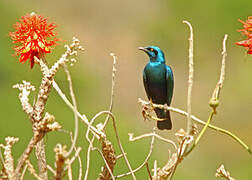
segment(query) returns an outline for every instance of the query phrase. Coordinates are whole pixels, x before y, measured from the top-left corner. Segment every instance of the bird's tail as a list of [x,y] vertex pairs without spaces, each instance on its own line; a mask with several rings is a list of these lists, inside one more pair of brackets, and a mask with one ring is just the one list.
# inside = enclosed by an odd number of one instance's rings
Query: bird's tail
[[155,107],[155,112],[158,118],[161,119],[165,119],[161,121],[157,121],[157,125],[158,129],[163,130],[165,129],[170,130],[172,129],[172,124],[170,116],[170,112],[162,109],[156,108]]

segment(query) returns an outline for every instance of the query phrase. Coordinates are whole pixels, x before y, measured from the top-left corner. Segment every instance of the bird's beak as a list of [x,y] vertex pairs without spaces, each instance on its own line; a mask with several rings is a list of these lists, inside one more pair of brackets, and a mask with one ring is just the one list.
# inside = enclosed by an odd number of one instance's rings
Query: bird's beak
[[148,53],[148,50],[146,48],[142,47],[138,47],[138,49],[143,51],[147,53]]

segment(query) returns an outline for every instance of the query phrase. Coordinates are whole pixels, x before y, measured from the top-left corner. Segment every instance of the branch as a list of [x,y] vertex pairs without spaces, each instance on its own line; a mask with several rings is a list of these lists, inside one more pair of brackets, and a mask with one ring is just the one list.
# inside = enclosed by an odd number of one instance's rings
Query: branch
[[72,111],[77,114],[80,119],[85,123],[96,136],[99,140],[99,138],[105,136],[105,134],[103,132],[99,131],[93,126],[92,126],[88,120],[85,115],[81,115],[75,108],[67,98],[63,92],[61,90],[55,81],[53,83],[54,90],[55,89],[62,99],[63,99],[67,106],[69,106]]
[[190,29],[189,46],[189,69],[188,84],[188,88],[187,105],[187,113],[188,111],[187,120],[187,135],[191,134],[192,128],[191,111],[192,88],[193,84],[193,76],[194,72],[193,63],[193,29],[191,25],[188,21],[184,21],[182,22],[188,25]]
[[7,173],[8,179],[12,179],[11,180],[15,178],[14,164],[14,160],[12,154],[12,146],[20,139],[12,137],[7,137],[5,138],[6,144],[7,145],[0,144],[0,148],[3,148],[4,150],[4,165],[3,163],[4,167],[3,167],[5,170],[6,175]]
[[[115,84],[116,70],[117,72],[116,67],[117,58],[116,55],[113,53],[109,54],[113,57],[113,62],[112,73],[112,77],[111,90],[111,94],[110,103],[109,110],[111,113],[113,108],[114,94]],[[105,127],[108,121],[110,116],[108,114],[104,123],[103,122],[103,127]]]
[[222,60],[222,64],[220,78],[219,82],[218,82],[214,91],[211,99],[209,103],[213,110],[211,112],[206,124],[205,125],[198,136],[193,145],[188,151],[186,154],[188,154],[193,150],[200,140],[203,135],[206,131],[206,130],[210,123],[212,119],[214,114],[216,114],[216,109],[219,103],[219,99],[220,91],[223,85],[225,74],[225,62],[227,54],[226,51],[226,41],[228,36],[226,34],[223,41],[223,49],[222,56],[223,54]]
[[[149,159],[152,153],[154,145],[155,137],[153,134],[150,145],[150,149],[149,152],[144,161],[140,166],[133,170],[134,173],[138,171],[143,167],[145,166]],[[117,175],[116,178],[119,178],[130,175],[131,173],[132,172],[128,172],[120,175]],[[138,138],[134,139],[132,136],[134,135],[132,134],[130,135],[129,133],[129,139],[130,141],[134,141],[142,138]],[[144,136],[142,137],[146,137],[148,136]],[[155,133],[155,131],[152,132]]]
[[[188,113],[184,111],[177,108],[165,106],[166,105],[154,104],[150,104],[150,103],[139,98],[138,101],[140,103],[147,108],[152,109],[152,107],[168,110],[174,112],[175,112],[184,116],[187,117]],[[248,151],[248,153],[252,154],[252,152],[250,148],[238,137],[234,134],[229,131],[219,127],[209,124],[208,127],[212,129],[227,135],[229,136],[237,142],[244,148]],[[191,119],[198,123],[202,125],[206,125],[206,122],[205,122],[193,115],[191,115]],[[150,107],[147,107],[148,106]]]
[[26,159],[26,163],[28,170],[32,176],[33,175],[37,180],[43,180],[36,172],[36,171],[33,166],[28,159],[27,161]]
[[[73,89],[71,77],[70,73],[66,65],[64,63],[64,67],[63,65],[66,75],[67,75],[67,79],[69,83],[69,88],[72,101],[74,107],[77,111],[77,104],[75,96]],[[78,116],[76,112],[74,112],[75,128],[73,141],[70,149],[66,155],[68,157],[72,152],[74,150],[77,139],[78,133]]]

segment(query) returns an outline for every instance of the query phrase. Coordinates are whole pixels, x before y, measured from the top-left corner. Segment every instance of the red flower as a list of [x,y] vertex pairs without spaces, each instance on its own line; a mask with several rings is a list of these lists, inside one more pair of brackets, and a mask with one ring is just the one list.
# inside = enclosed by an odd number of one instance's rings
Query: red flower
[[247,20],[245,21],[247,22],[245,22],[241,20],[239,20],[242,24],[243,22],[243,25],[244,29],[238,30],[243,33],[246,37],[247,35],[247,39],[236,43],[238,45],[243,46],[247,48],[248,48],[248,52],[246,53],[251,54],[252,54],[252,16],[249,16]]
[[[56,45],[56,41],[58,41],[59,40],[53,36],[56,36],[56,32],[54,32],[55,27],[57,26],[53,23],[48,23],[48,19],[34,13],[31,13],[31,14],[24,16],[21,17],[20,22],[15,22],[17,23],[13,25],[16,31],[8,33],[13,41],[13,43],[19,44],[14,47],[15,53],[18,56],[20,56],[19,59],[20,62],[23,63],[30,59],[30,67],[32,68],[34,65],[34,56],[40,58],[43,54],[51,52],[51,48]],[[54,37],[53,39],[51,38]]]

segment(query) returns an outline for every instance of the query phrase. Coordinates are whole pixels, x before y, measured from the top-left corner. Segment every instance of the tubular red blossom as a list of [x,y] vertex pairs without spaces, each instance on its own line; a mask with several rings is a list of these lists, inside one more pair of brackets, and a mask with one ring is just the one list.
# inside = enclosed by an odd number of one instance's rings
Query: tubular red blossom
[[24,16],[21,17],[20,22],[16,22],[16,24],[14,24],[14,29],[17,31],[11,32],[10,31],[9,35],[13,41],[14,44],[18,44],[14,47],[15,53],[15,55],[20,56],[18,60],[22,63],[26,62],[29,58],[30,62],[30,67],[33,68],[34,64],[34,56],[39,57],[41,57],[43,54],[50,53],[52,48],[56,45],[57,45],[56,42],[60,40],[56,38],[55,39],[56,34],[55,30],[56,26],[54,23],[48,23],[48,19],[34,13],[31,13],[31,14]]
[[239,42],[236,42],[237,45],[243,46],[247,48],[248,49],[247,53],[250,54],[252,54],[252,16],[249,16],[247,20],[245,21],[247,22],[245,22],[241,20],[239,20],[243,25],[244,29],[239,30],[239,32],[240,32],[246,36],[247,36],[247,39]]

